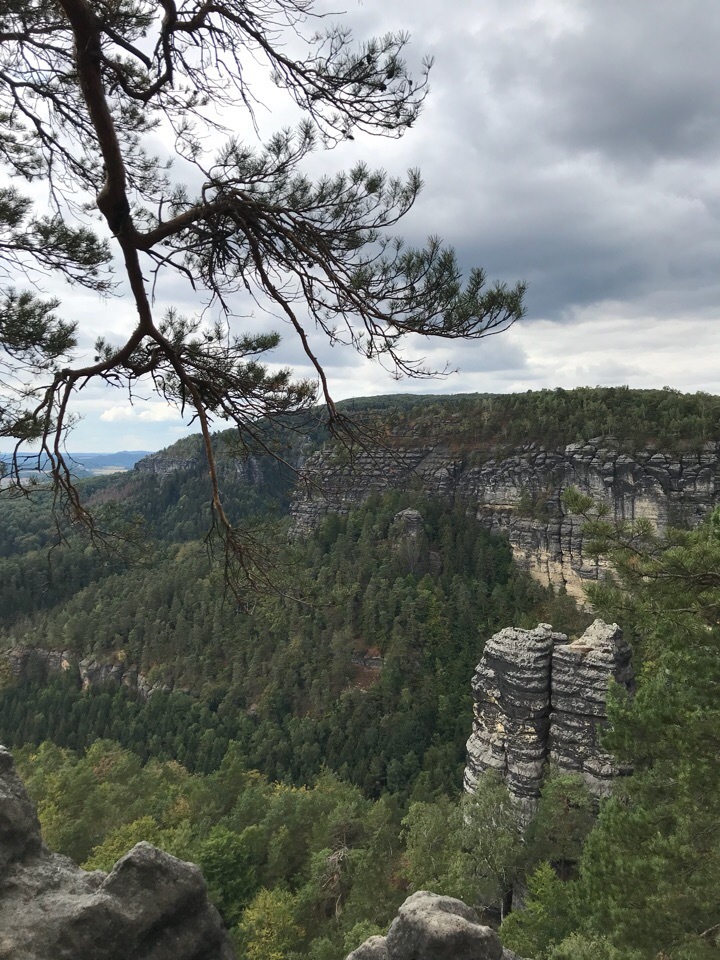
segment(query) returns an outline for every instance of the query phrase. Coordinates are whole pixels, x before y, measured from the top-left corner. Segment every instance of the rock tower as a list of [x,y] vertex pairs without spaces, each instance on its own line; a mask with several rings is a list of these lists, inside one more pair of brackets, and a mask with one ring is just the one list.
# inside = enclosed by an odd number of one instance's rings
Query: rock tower
[[626,772],[601,746],[601,733],[607,722],[607,691],[612,680],[631,692],[635,685],[629,648],[618,625],[596,620],[581,637],[573,642],[544,623],[531,630],[505,628],[489,640],[473,679],[474,713],[472,733],[468,741],[465,790],[474,793],[479,777],[487,770],[496,770],[505,781],[525,824],[534,815],[547,769],[581,774],[594,797],[608,796],[615,777]]

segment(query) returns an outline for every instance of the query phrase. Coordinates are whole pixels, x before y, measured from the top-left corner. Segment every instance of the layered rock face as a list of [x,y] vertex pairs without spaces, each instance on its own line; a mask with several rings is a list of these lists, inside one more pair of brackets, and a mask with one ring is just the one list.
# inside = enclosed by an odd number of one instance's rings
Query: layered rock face
[[346,460],[331,452],[320,451],[307,459],[291,507],[293,520],[292,537],[300,537],[312,531],[324,517],[331,513],[345,514],[368,498],[374,492],[408,489],[419,482],[434,492],[454,493],[454,481],[448,472],[445,453],[436,454],[433,448],[411,448],[397,447],[391,451],[381,448],[365,450]]
[[561,773],[580,773],[594,797],[607,796],[615,777],[624,772],[600,746],[600,737],[607,720],[606,701],[611,680],[632,691],[634,684],[629,648],[618,626],[596,620],[579,639],[569,644],[567,636],[553,632],[551,625],[541,624],[533,630],[507,628],[489,639],[473,680],[474,709],[473,730],[467,744],[466,792],[473,792],[482,773],[493,769],[504,779],[520,813],[521,822],[527,824],[534,814],[548,766]]
[[572,486],[609,507],[611,516],[619,520],[651,519],[661,532],[669,522],[679,526],[695,524],[720,501],[720,444],[709,442],[701,452],[677,457],[649,449],[626,454],[612,438],[597,438],[584,444],[571,444],[560,450],[544,450],[532,443],[503,458],[475,462],[478,455],[468,449],[459,454],[436,445],[367,450],[346,464],[326,450],[310,457],[304,467],[305,482],[298,486],[292,509],[295,537],[304,535],[330,512],[346,513],[375,491],[422,489],[426,494],[465,501],[485,527],[508,534],[516,560],[543,583],[566,588],[571,595],[582,599],[584,581],[597,579],[601,571],[596,563],[583,555],[582,520],[567,514],[562,504],[562,494]]
[[21,682],[47,682],[50,676],[74,669],[70,652],[31,647],[16,647],[9,650],[0,651],[0,675]]
[[492,929],[481,924],[475,911],[458,899],[419,890],[407,899],[400,908],[385,937],[376,936],[369,939],[349,955],[345,960],[518,960],[510,951],[504,951],[497,935]]
[[533,814],[547,758],[550,709],[551,661],[554,643],[567,640],[564,635],[554,633],[549,625],[541,624],[533,631],[510,628],[502,630],[488,641],[472,682],[474,705],[473,731],[467,745],[468,759],[465,774],[465,790],[473,793],[480,775],[488,770],[494,770],[506,780],[510,792],[528,820]]
[[[180,471],[204,471],[206,467],[206,460],[202,452],[193,457],[185,457],[169,456],[163,450],[149,455],[137,461],[133,469],[139,473],[152,474],[161,477],[165,477]],[[218,462],[217,467],[219,473],[226,476],[231,475],[247,485],[259,487],[263,484],[265,477],[262,463],[260,457],[250,456],[246,458],[228,457],[221,457]]]
[[152,454],[137,461],[133,469],[142,473],[150,473],[161,477],[169,475],[173,472],[196,469],[202,465],[202,461],[198,458],[185,458],[164,456],[161,451],[160,453]]
[[0,746],[0,957],[15,960],[233,960],[235,955],[217,910],[207,900],[205,883],[197,867],[176,859],[144,842],[137,845],[108,873],[83,871],[68,859],[49,852],[42,843],[36,813],[16,773],[10,753]]
[[548,752],[550,764],[559,771],[580,773],[595,797],[608,796],[614,778],[627,770],[617,765],[612,756],[602,750],[600,739],[607,718],[606,707],[608,685],[611,679],[631,692],[634,688],[634,674],[631,663],[631,651],[619,627],[596,620],[579,639],[571,643],[557,643],[553,649],[551,671],[551,701]]

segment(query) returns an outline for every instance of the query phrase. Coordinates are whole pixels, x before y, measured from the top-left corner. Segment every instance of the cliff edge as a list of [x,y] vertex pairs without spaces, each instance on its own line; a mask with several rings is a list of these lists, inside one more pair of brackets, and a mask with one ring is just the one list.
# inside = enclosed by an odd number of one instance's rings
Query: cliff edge
[[583,600],[585,582],[600,579],[605,568],[584,549],[583,518],[572,515],[563,504],[563,493],[574,488],[606,507],[614,521],[649,519],[661,534],[670,526],[694,527],[720,502],[720,444],[712,440],[699,451],[676,454],[648,448],[625,452],[613,437],[597,437],[585,443],[571,443],[559,449],[545,449],[536,443],[525,444],[511,452],[489,458],[469,445],[458,451],[431,439],[425,444],[412,437],[412,445],[368,448],[347,461],[330,445],[307,459],[292,502],[293,538],[305,536],[330,513],[346,514],[375,492],[420,490],[426,495],[464,504],[484,527],[508,536],[516,562],[544,585],[562,588],[578,600]]

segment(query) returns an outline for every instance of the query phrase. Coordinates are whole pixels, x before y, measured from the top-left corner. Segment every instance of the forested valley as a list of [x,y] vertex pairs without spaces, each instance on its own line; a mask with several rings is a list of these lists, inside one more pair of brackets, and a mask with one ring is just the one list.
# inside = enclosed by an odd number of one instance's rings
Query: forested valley
[[[372,933],[383,932],[409,891],[425,888],[461,897],[497,924],[508,889],[523,889],[526,906],[503,920],[505,944],[535,960],[651,960],[661,951],[678,960],[701,960],[717,955],[718,796],[717,603],[720,530],[715,514],[697,529],[659,541],[648,527],[617,530],[583,503],[599,545],[615,559],[616,578],[592,590],[594,608],[621,623],[634,648],[641,685],[634,701],[614,700],[610,746],[636,769],[599,811],[573,777],[550,778],[534,822],[522,839],[504,785],[488,776],[474,798],[460,798],[464,751],[471,720],[470,680],[488,637],[505,626],[545,623],[576,637],[593,617],[565,596],[541,587],[513,564],[507,541],[483,531],[461,503],[452,506],[411,491],[376,494],[344,516],[332,514],[307,539],[288,540],[292,473],[275,461],[265,460],[262,485],[250,484],[226,457],[221,480],[227,510],[272,551],[274,590],[238,597],[225,582],[221,555],[205,539],[211,520],[202,465],[157,474],[139,471],[81,482],[82,492],[110,543],[94,545],[71,527],[55,529],[49,495],[0,498],[0,600],[2,649],[59,650],[75,662],[132,667],[146,686],[97,681],[83,689],[76,671],[48,672],[41,657],[29,659],[20,679],[4,665],[0,679],[0,741],[11,747],[39,812],[47,844],[92,869],[107,869],[140,839],[200,864],[242,958],[340,960]],[[449,442],[466,443],[481,410],[515,431],[521,405],[565,427],[544,442],[570,442],[597,434],[603,423],[628,444],[637,443],[630,426],[690,449],[714,437],[719,407],[716,398],[657,392],[664,402],[648,406],[642,392],[620,391],[557,391],[511,399],[463,397],[456,405],[400,401],[392,419],[423,434],[449,420]],[[512,435],[512,442],[543,441],[542,416],[537,427]],[[196,449],[191,438],[166,453],[181,460]],[[382,399],[362,408],[386,417],[392,406]]]

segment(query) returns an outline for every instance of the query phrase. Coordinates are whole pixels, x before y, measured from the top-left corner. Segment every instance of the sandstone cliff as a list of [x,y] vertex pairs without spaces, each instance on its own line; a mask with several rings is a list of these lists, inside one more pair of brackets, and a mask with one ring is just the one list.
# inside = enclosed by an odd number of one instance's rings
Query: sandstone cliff
[[630,691],[634,684],[629,648],[618,626],[596,620],[579,639],[569,644],[567,636],[553,632],[551,625],[541,624],[533,630],[507,628],[489,639],[473,679],[474,715],[472,732],[467,744],[466,791],[473,792],[482,773],[493,769],[505,780],[525,825],[533,816],[548,767],[562,773],[580,773],[594,797],[607,796],[614,778],[624,772],[602,748],[600,736],[607,720],[606,701],[611,680]]
[[167,455],[162,451],[143,458],[136,463],[133,469],[140,473],[148,473],[160,476],[166,476],[177,471],[194,470],[202,467],[203,461],[201,457],[175,457]]
[[83,871],[67,858],[49,852],[42,842],[36,813],[14,769],[12,757],[4,747],[0,747],[0,957],[16,960],[233,960],[234,953],[218,913],[207,899],[205,883],[197,867],[176,859],[145,843],[138,844],[108,873]]
[[720,501],[720,443],[708,442],[701,452],[676,456],[650,449],[624,453],[615,439],[607,437],[568,445],[558,450],[546,450],[532,443],[500,458],[480,460],[480,452],[469,448],[457,452],[436,444],[367,449],[347,462],[336,451],[324,449],[308,459],[292,505],[294,536],[302,536],[330,512],[344,513],[376,491],[422,489],[426,494],[464,502],[487,528],[507,534],[517,562],[545,584],[567,588],[568,593],[582,599],[584,582],[599,577],[599,566],[583,553],[582,520],[567,513],[561,501],[565,489],[574,487],[610,508],[610,516],[622,521],[649,517],[661,532],[668,523],[681,526],[695,524]]

